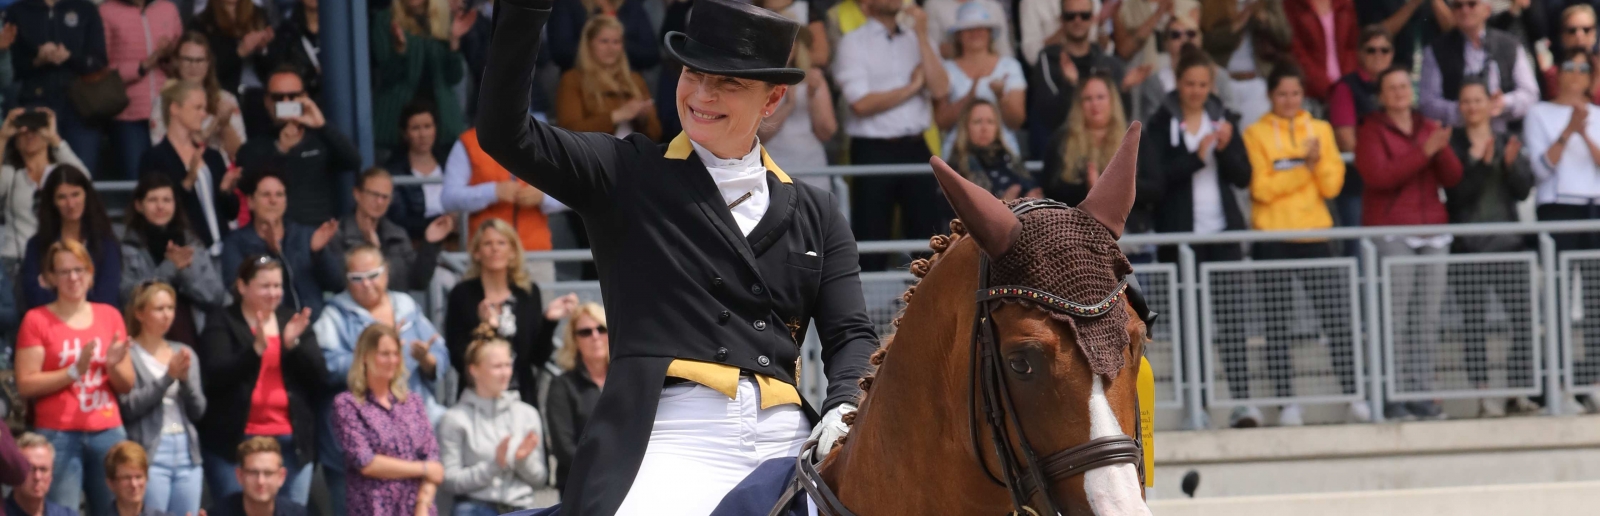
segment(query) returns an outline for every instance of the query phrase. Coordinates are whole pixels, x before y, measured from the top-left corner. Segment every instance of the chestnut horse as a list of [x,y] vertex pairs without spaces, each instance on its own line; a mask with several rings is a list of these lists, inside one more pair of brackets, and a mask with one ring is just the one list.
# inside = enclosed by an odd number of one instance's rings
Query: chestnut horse
[[[973,379],[980,308],[973,294],[988,286],[979,284],[984,258],[999,259],[1022,233],[1044,229],[1026,226],[1011,209],[963,179],[935,157],[934,171],[961,220],[952,223],[952,234],[936,236],[930,242],[934,257],[914,262],[910,269],[921,280],[904,294],[906,304],[895,324],[897,329],[873,359],[878,371],[861,382],[865,393],[846,439],[819,466],[821,477],[845,510],[862,516],[916,514],[1049,514],[1054,506],[1066,514],[1147,515],[1139,469],[1128,461],[1095,465],[1044,482],[1045,490],[1028,489],[1022,501],[1006,483],[1014,477],[997,473],[1010,466],[1022,470],[1039,463],[1031,458],[1077,447],[1095,439],[1138,434],[1137,375],[1143,352],[1145,325],[1127,294],[1105,293],[1114,310],[1127,310],[1127,345],[1121,346],[1120,369],[1097,375],[1075,335],[1074,326],[1062,321],[1060,311],[1032,302],[995,303],[991,313],[997,355],[1007,396],[1006,438],[997,442],[979,407],[982,397]],[[1131,206],[1139,132],[1137,121],[1088,198],[1077,208],[1092,216],[1105,225],[1104,242],[1073,242],[1069,245],[1114,245]],[[1006,442],[1007,451],[1018,464],[1006,465],[995,443]],[[1026,470],[1014,478],[1044,478]],[[1069,248],[1044,250],[1064,256]]]

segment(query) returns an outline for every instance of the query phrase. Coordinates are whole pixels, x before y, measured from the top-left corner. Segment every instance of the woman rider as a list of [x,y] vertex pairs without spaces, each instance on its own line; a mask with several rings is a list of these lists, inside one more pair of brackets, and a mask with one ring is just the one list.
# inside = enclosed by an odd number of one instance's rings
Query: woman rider
[[[536,53],[552,0],[501,0],[482,87],[478,124],[482,149],[517,176],[579,212],[587,224],[611,327],[612,370],[593,416],[584,431],[564,494],[565,514],[708,514],[728,490],[763,460],[795,455],[807,438],[820,440],[823,454],[846,429],[840,418],[851,410],[877,338],[864,308],[855,240],[833,194],[790,179],[760,146],[755,134],[761,122],[777,108],[789,86],[804,81],[805,71],[786,66],[799,26],[776,13],[727,0],[699,0],[685,30],[665,35],[666,52],[684,65],[674,102],[686,129],[664,146],[636,133],[620,140],[609,133],[577,133],[552,127],[526,115]],[[817,329],[829,381],[826,400],[816,410],[797,395],[798,360],[809,322]]]

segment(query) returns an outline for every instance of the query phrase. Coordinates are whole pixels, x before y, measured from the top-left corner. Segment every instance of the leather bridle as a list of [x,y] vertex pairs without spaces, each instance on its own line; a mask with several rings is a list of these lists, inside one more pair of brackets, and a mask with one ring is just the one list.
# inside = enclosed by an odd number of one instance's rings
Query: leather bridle
[[[1053,482],[1083,474],[1094,469],[1121,464],[1133,464],[1138,469],[1142,486],[1144,474],[1141,423],[1136,416],[1133,437],[1126,435],[1099,438],[1040,457],[1027,437],[1005,379],[993,311],[1002,299],[1023,299],[1043,308],[1078,318],[1098,318],[1119,308],[1118,301],[1124,294],[1146,324],[1155,320],[1130,276],[1126,276],[1099,303],[1084,305],[1044,291],[1020,285],[989,286],[989,256],[981,254],[978,290],[975,297],[977,308],[973,325],[969,397],[969,425],[972,451],[991,481],[1008,489],[1014,507],[1013,516],[1040,515],[1040,511],[1030,506],[1033,496],[1042,491],[1048,515],[1065,514],[1048,490]],[[779,514],[795,491],[804,490],[818,506],[818,514],[826,516],[854,516],[837,498],[818,473],[811,461],[816,442],[809,442],[797,459],[797,476],[772,514]],[[1012,206],[1011,210],[1017,217],[1036,209],[1067,209],[1067,205],[1051,200],[1029,200]],[[980,424],[987,425],[1000,475],[996,475],[983,455],[984,451],[978,429]],[[1022,452],[1020,457],[1013,452],[1013,445]]]

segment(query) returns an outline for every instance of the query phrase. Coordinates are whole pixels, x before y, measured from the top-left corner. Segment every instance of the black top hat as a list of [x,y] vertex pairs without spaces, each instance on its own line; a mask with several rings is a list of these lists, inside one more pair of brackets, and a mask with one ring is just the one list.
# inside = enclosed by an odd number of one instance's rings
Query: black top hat
[[773,11],[747,4],[724,0],[696,0],[689,17],[685,32],[672,31],[665,35],[664,42],[668,55],[690,69],[703,73],[792,85],[803,81],[807,75],[804,70],[787,66],[800,25]]

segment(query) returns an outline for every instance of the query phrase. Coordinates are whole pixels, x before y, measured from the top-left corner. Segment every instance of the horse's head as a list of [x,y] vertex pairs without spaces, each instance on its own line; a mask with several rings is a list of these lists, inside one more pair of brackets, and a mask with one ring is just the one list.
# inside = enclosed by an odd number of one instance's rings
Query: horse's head
[[1043,514],[1149,514],[1142,497],[1138,463],[1137,371],[1143,352],[1145,310],[1135,288],[1128,288],[1133,269],[1116,244],[1133,202],[1139,127],[1136,121],[1086,200],[1075,209],[1052,201],[1024,200],[1007,205],[965,180],[938,159],[933,160],[937,178],[969,234],[984,252],[974,332],[973,389],[973,440],[991,477],[1008,485],[1014,505]]

